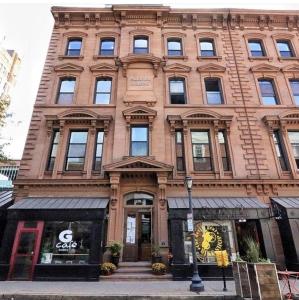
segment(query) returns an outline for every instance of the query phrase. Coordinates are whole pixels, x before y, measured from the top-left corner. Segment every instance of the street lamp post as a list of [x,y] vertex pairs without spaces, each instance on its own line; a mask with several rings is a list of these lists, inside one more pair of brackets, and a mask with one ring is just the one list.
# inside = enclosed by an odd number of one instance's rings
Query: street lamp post
[[193,272],[192,281],[190,287],[190,291],[197,292],[205,291],[204,290],[204,286],[198,272],[198,268],[197,261],[195,243],[195,238],[193,224],[194,217],[193,217],[192,196],[191,194],[192,190],[192,177],[190,176],[186,176],[185,180],[185,184],[188,192],[189,202],[189,211],[187,220],[188,224],[188,231],[191,232],[192,249],[193,267]]

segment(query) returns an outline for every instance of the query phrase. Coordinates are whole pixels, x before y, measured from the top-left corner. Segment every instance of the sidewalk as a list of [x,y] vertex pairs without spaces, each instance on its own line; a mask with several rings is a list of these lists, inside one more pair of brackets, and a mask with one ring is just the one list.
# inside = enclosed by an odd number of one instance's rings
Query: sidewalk
[[205,291],[199,295],[189,291],[190,281],[144,282],[54,282],[17,282],[7,281],[5,282],[0,282],[0,299],[11,300],[80,300],[82,299],[87,300],[103,299],[107,300],[120,299],[128,299],[141,300],[149,299],[162,300],[166,299],[168,300],[173,299],[194,300],[199,298],[202,300],[236,300],[234,281],[227,282],[228,292],[222,292],[223,283],[219,281],[210,281],[204,282],[205,287]]

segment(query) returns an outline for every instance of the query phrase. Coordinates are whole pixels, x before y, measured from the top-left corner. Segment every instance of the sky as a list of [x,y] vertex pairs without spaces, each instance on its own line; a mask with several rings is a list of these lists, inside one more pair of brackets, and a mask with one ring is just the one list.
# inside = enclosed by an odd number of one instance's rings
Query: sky
[[207,1],[193,0],[153,0],[144,2],[141,0],[118,0],[114,1],[88,0],[83,1],[75,0],[58,0],[54,1],[40,0],[9,0],[11,1],[0,0],[0,42],[4,48],[16,50],[22,61],[15,88],[12,97],[12,101],[7,113],[12,116],[7,119],[6,126],[0,130],[0,143],[8,143],[4,150],[7,155],[13,159],[21,159],[26,138],[30,122],[32,111],[39,84],[53,25],[53,20],[50,10],[51,6],[77,6],[102,7],[106,4],[159,4],[168,5],[175,8],[240,8],[263,9],[290,9],[299,10],[299,0],[229,0],[211,0]]

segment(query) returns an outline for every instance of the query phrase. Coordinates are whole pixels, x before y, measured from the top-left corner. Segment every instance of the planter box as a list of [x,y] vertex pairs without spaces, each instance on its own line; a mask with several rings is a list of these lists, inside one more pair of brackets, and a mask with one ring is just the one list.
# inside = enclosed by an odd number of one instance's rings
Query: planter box
[[236,287],[236,294],[244,298],[250,298],[254,300],[282,300],[278,278],[277,274],[276,265],[271,263],[258,263],[254,264],[243,262],[233,262],[233,271]]

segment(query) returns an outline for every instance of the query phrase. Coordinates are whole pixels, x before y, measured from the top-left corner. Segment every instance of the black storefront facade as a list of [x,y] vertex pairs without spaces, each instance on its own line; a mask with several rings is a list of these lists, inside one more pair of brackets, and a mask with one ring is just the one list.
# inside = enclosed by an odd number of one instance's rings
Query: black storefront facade
[[[268,258],[275,262],[275,255],[271,233],[271,222],[275,222],[270,216],[270,211],[268,206],[257,199],[253,197],[203,197],[201,198],[193,197],[192,200],[194,211],[194,230],[196,245],[199,273],[204,280],[217,280],[222,277],[221,269],[217,268],[214,251],[217,250],[227,250],[230,260],[234,260],[239,255],[243,254],[242,240],[244,236],[252,236],[260,245],[263,256]],[[192,264],[191,241],[190,234],[187,229],[188,198],[177,197],[168,198],[170,239],[173,257],[172,272],[174,280],[185,280],[192,277]],[[232,271],[230,266],[226,272],[228,277],[232,278]]]
[[3,244],[0,254],[0,280],[74,280],[97,281],[99,277],[99,268],[105,236],[105,224],[108,202],[108,198],[39,198],[38,197],[21,199],[9,208],[7,214],[7,223],[3,239]]

